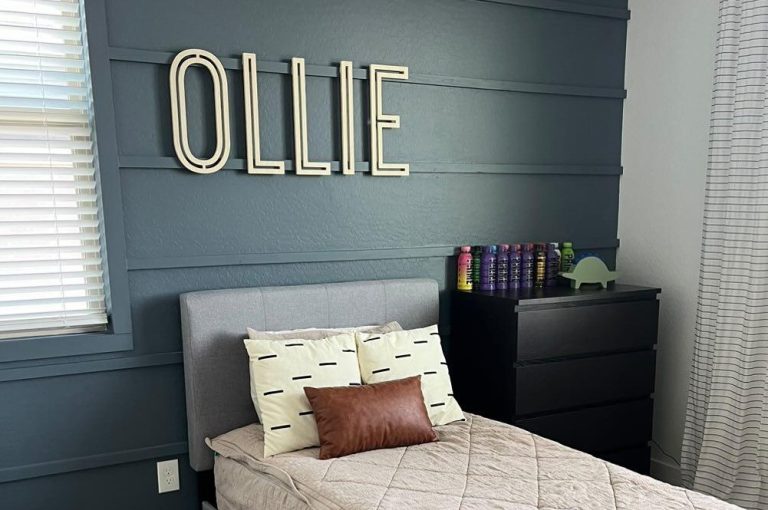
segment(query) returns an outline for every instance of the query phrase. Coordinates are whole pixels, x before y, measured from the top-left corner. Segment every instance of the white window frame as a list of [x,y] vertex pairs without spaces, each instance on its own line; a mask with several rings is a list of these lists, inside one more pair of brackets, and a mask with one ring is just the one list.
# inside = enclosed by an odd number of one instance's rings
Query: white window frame
[[94,149],[95,163],[98,169],[96,173],[96,189],[102,203],[99,217],[102,230],[102,258],[109,319],[104,331],[92,332],[80,332],[69,330],[57,335],[18,336],[12,339],[0,340],[0,369],[13,367],[16,361],[51,358],[131,350],[133,346],[125,247],[122,200],[111,82],[106,10],[104,0],[80,0],[80,14],[88,21],[82,25],[83,40],[87,42],[87,60],[90,65],[90,72],[94,123],[98,128],[98,136],[94,133],[94,145],[98,144],[98,152]]

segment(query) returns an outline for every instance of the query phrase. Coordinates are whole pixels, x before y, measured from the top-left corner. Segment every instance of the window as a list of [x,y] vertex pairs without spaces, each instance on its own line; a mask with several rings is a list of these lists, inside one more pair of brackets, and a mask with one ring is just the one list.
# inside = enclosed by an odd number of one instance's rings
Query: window
[[105,330],[107,322],[100,210],[96,176],[95,151],[89,72],[81,5],[78,0],[0,0],[0,339]]

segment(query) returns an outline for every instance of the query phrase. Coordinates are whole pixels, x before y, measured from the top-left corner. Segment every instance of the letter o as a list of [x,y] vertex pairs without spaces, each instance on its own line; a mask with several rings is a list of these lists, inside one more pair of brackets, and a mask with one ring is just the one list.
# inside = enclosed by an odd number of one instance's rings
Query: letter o
[[[174,149],[179,160],[184,167],[193,172],[203,174],[211,174],[221,169],[228,159],[231,145],[229,123],[228,86],[225,71],[223,66],[216,56],[209,52],[199,49],[188,49],[177,54],[172,63],[169,76],[170,82],[171,106]],[[185,78],[187,69],[193,65],[199,65],[207,69],[211,76],[214,90],[216,145],[213,154],[207,158],[198,158],[190,151],[187,126],[187,110],[185,88]]]

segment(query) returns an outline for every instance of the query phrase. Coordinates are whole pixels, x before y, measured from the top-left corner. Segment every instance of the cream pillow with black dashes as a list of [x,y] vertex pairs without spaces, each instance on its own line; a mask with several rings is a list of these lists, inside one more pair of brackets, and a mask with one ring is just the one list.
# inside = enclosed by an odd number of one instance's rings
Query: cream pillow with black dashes
[[347,333],[320,340],[243,340],[249,356],[251,395],[255,405],[259,408],[264,431],[265,457],[319,445],[317,426],[309,403],[304,392],[304,386],[322,387],[360,385],[361,379],[356,354],[355,334]]
[[361,376],[364,383],[370,384],[421,375],[422,390],[426,407],[433,425],[442,425],[464,419],[463,413],[454,397],[447,364],[442,349],[437,325],[425,328],[402,331],[396,331],[384,334],[357,332],[356,337]]
[[[251,328],[247,328],[248,338],[252,340],[277,340],[286,341],[299,339],[302,340],[319,340],[338,335],[348,333],[353,334],[357,331],[375,333],[388,333],[392,331],[399,331],[403,328],[395,321],[380,325],[376,325],[344,328],[324,329],[310,328],[294,330],[272,331],[259,331]],[[253,398],[253,401],[259,422],[262,422],[262,416],[257,400]]]
[[396,320],[385,324],[338,328],[310,328],[290,330],[274,331],[262,331],[247,327],[248,338],[256,340],[288,340],[298,338],[312,340],[317,340],[345,333],[354,333],[358,331],[374,333],[388,333],[392,331],[399,331],[403,329]]

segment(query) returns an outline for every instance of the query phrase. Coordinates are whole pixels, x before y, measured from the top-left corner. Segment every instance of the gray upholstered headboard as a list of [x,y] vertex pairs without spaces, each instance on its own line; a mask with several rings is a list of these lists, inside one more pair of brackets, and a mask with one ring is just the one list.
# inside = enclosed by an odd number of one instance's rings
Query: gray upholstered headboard
[[340,327],[378,324],[396,320],[406,329],[429,326],[438,322],[438,284],[432,279],[404,279],[297,286],[231,289],[187,293],[180,296],[186,390],[189,453],[191,466],[198,472],[213,468],[213,455],[204,442],[205,437],[213,437],[256,421],[256,415],[250,398],[248,360],[242,340],[246,335],[246,327],[262,330],[279,330],[312,327]]

